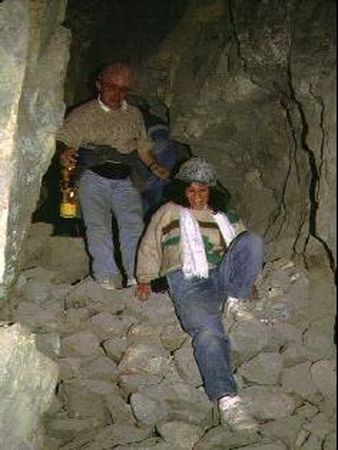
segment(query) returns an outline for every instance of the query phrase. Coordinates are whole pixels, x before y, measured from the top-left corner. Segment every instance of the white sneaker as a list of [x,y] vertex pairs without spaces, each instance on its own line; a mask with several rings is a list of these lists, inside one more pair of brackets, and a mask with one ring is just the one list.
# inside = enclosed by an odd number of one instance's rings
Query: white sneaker
[[101,287],[106,290],[112,290],[121,289],[122,287],[122,280],[120,276],[116,274],[116,276],[100,278],[96,280],[100,287]]
[[249,303],[247,300],[239,299],[232,297],[228,297],[227,301],[226,302],[226,314],[230,314],[237,320],[249,320],[255,318],[254,314],[250,311],[249,307]]
[[250,431],[254,432],[258,430],[258,425],[257,421],[253,418],[243,400],[238,395],[233,397],[228,396],[222,397],[219,401],[219,409],[222,423],[230,427],[231,431]]
[[135,286],[138,284],[136,279],[133,276],[132,278],[128,278],[127,281],[126,287],[130,287]]

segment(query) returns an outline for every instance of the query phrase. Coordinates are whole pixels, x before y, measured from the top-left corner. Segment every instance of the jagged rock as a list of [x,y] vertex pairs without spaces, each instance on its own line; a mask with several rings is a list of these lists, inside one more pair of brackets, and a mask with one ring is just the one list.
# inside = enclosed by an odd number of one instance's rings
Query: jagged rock
[[296,344],[291,344],[282,351],[283,363],[284,367],[288,368],[307,362],[311,360],[311,350],[305,345],[301,343],[294,343]]
[[99,429],[94,432],[90,432],[78,437],[71,442],[63,446],[63,450],[78,450],[82,449],[89,450],[100,450],[112,448],[116,448],[120,443],[121,445],[142,442],[151,435],[151,428],[147,427],[137,427],[131,424],[113,424]]
[[117,380],[117,366],[112,360],[105,356],[100,356],[92,360],[83,362],[79,369],[78,375],[80,379],[83,378],[91,379],[102,380],[113,382]]
[[36,266],[38,261],[40,262],[42,253],[46,248],[47,242],[49,242],[49,236],[51,236],[53,232],[53,225],[45,223],[33,223],[29,226],[27,234],[23,253],[21,259],[21,270],[23,270]]
[[277,419],[289,416],[294,411],[297,406],[296,400],[292,397],[284,392],[280,387],[274,386],[254,386],[245,388],[242,392],[243,397],[248,400],[248,403],[254,415],[260,420],[264,420]]
[[334,359],[336,350],[333,340],[333,317],[329,317],[324,319],[313,321],[310,326],[304,334],[304,344],[309,348],[312,360],[315,361],[325,359]]
[[90,331],[81,331],[63,339],[61,345],[61,355],[64,356],[85,356],[83,357],[96,356],[102,354],[102,350],[100,347],[98,338]]
[[28,302],[23,302],[18,305],[17,309],[13,312],[13,316],[14,320],[19,322],[23,324],[33,332],[39,333],[40,332],[47,332],[51,330],[55,329],[55,324],[57,321],[57,316],[48,310],[46,310],[39,306],[34,303]]
[[45,427],[48,431],[48,436],[51,437],[62,440],[63,443],[68,441],[76,436],[81,435],[87,431],[92,431],[102,426],[101,419],[93,417],[86,419],[78,419],[66,417],[60,417],[56,416],[50,419],[44,420]]
[[103,341],[102,345],[106,354],[115,362],[118,364],[120,361],[128,345],[126,336],[119,337],[117,336],[113,336]]
[[162,326],[162,330],[160,335],[160,339],[161,343],[165,348],[171,352],[173,352],[179,348],[188,337],[187,333],[184,332],[181,327],[178,323]]
[[82,239],[68,237],[54,236],[49,238],[40,259],[41,263],[44,267],[53,269],[58,271],[59,275],[57,281],[64,283],[72,283],[82,279],[88,275],[89,271],[89,258],[85,249],[85,245]]
[[77,377],[80,369],[80,366],[83,362],[83,357],[75,357],[72,356],[68,357],[64,357],[60,358],[58,362],[60,370],[60,379],[63,380],[68,380]]
[[73,419],[94,419],[100,421],[101,426],[110,423],[110,416],[101,398],[88,390],[84,390],[84,387],[81,382],[76,384],[72,383],[63,383],[61,395],[69,417]]
[[202,385],[202,379],[196,362],[193,355],[193,350],[192,346],[191,339],[187,339],[184,343],[179,349],[175,351],[174,356],[174,360],[177,367],[177,371],[184,381],[197,387]]
[[152,377],[160,382],[165,375],[173,366],[172,360],[169,352],[159,345],[140,341],[142,342],[137,342],[127,348],[118,366],[118,372],[123,384],[129,384],[128,379],[131,379],[129,375],[134,375],[134,380],[140,375],[141,379],[149,375],[149,381]]
[[68,335],[72,334],[76,331],[86,328],[86,319],[90,316],[90,312],[87,308],[83,307],[77,308],[71,308],[66,310],[65,313],[64,319],[61,326],[64,334]]
[[328,435],[325,440],[324,443],[323,450],[329,450],[334,449],[337,443],[336,434],[337,433],[333,433],[329,435]]
[[229,334],[231,339],[232,353],[233,366],[236,367],[241,363],[253,357],[263,350],[265,350],[268,345],[271,334],[271,330],[265,326],[260,322],[256,320],[239,322],[234,325]]
[[201,436],[203,431],[199,426],[185,423],[181,422],[171,421],[173,422],[165,422],[156,426],[158,432],[164,441],[165,443],[178,450],[181,449],[183,450],[192,449]]
[[176,420],[198,425],[205,425],[210,424],[210,416],[212,405],[207,398],[203,390],[197,389],[185,383],[163,383],[158,385],[141,388],[138,392],[132,394],[130,400],[133,411],[138,421],[147,425],[156,424],[165,420]]
[[133,319],[129,317],[125,317],[120,315],[116,316],[106,312],[102,312],[93,316],[88,320],[89,324],[88,328],[92,330],[101,340],[106,339],[113,335],[121,336],[125,335],[127,331],[133,322]]
[[260,444],[262,445],[256,445],[251,447],[252,450],[287,450],[287,446],[281,441],[273,441],[275,442]]
[[329,435],[335,431],[336,423],[332,422],[330,423],[327,419],[326,414],[320,413],[315,416],[308,422],[303,425],[303,429],[307,431],[317,437],[321,440],[323,440]]
[[227,428],[221,427],[216,427],[218,428],[213,428],[206,432],[204,436],[194,445],[194,450],[231,450],[235,448],[239,448],[243,447],[249,449],[253,448],[251,446],[261,440],[261,437],[256,433],[238,433],[230,432]]
[[129,306],[132,308],[131,311],[136,313],[142,318],[150,321],[157,325],[159,323],[171,324],[176,322],[177,320],[172,302],[168,295],[162,294],[152,294],[146,303],[142,303],[134,299],[134,302]]
[[311,368],[311,363],[307,362],[286,369],[283,374],[282,379],[282,386],[285,391],[293,394],[297,394],[313,403],[317,403],[322,398],[317,387],[313,381],[310,370]]
[[249,361],[244,363],[239,367],[238,372],[243,378],[252,383],[262,384],[269,385],[273,385],[277,384],[282,372],[282,356],[278,353],[265,353],[263,352],[253,358]]
[[315,384],[324,397],[328,402],[335,403],[336,399],[336,366],[335,361],[331,360],[321,360],[312,364],[311,369],[311,373],[312,379]]
[[271,440],[281,441],[287,444],[288,448],[295,449],[296,447],[295,445],[302,426],[306,419],[297,415],[293,415],[290,417],[283,417],[275,420],[269,421],[261,425],[260,429],[263,435],[267,437],[270,441]]
[[58,368],[56,364],[36,349],[34,336],[19,324],[6,325],[3,321],[0,325],[0,371],[1,375],[0,384],[0,425],[1,445],[2,449],[31,448],[37,445],[40,440],[40,415],[46,411],[52,400],[58,376]]
[[305,419],[310,419],[315,416],[318,412],[318,408],[310,403],[306,402],[300,406],[300,407],[296,409],[296,414]]

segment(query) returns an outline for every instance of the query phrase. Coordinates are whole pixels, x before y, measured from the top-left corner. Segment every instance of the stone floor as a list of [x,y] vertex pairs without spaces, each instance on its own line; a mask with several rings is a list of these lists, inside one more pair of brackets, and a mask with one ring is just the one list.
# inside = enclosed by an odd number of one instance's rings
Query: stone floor
[[249,400],[253,413],[260,423],[260,434],[234,433],[220,424],[217,409],[205,395],[199,373],[193,358],[190,338],[181,329],[169,297],[165,294],[153,294],[147,303],[141,303],[135,300],[133,288],[107,292],[96,285],[87,275],[86,257],[81,240],[74,238],[58,238],[49,236],[42,224],[37,224],[34,233],[40,236],[43,229],[46,236],[43,244],[32,241],[27,247],[23,268],[16,289],[13,319],[25,325],[35,334],[38,348],[59,363],[59,377],[52,405],[43,419],[44,435],[44,450],[131,450],[135,449],[208,450],[228,449],[277,450],[335,450],[336,372],[335,346],[333,341],[334,293],[329,291],[323,275],[310,275],[291,261],[282,259],[267,262],[259,282],[259,299],[251,305],[251,316],[240,320],[224,315],[224,324],[232,343],[232,360],[241,395]]

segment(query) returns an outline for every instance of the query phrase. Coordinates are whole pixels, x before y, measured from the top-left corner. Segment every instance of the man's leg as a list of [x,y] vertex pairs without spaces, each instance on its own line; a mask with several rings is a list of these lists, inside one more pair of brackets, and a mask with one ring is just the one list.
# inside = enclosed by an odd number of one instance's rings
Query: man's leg
[[217,272],[208,279],[185,280],[181,271],[167,275],[171,296],[174,303],[177,315],[181,322],[183,329],[193,338],[194,355],[202,377],[207,395],[212,400],[216,400],[225,395],[236,395],[237,387],[230,364],[230,345],[229,340],[225,333],[221,318],[221,313],[223,302],[218,293],[218,287]]
[[142,205],[141,196],[133,186],[130,178],[119,180],[111,180],[114,182],[113,199],[113,208],[117,221],[121,246],[122,261],[129,280],[133,279],[135,275],[134,274],[136,252],[139,239],[143,230]]
[[111,180],[99,176],[91,171],[87,170],[82,176],[79,183],[79,194],[81,207],[86,231],[86,235],[89,253],[92,259],[92,270],[94,278],[99,280],[118,276],[119,272],[114,257],[114,251],[112,237],[111,186],[110,185]]

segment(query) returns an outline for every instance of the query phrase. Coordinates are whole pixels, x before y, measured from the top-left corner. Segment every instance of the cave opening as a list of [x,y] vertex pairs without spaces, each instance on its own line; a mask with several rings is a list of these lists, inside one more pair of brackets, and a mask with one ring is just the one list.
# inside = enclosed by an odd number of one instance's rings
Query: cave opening
[[[93,75],[106,62],[119,59],[129,62],[136,68],[137,81],[129,102],[148,101],[167,117],[174,139],[195,155],[206,157],[216,167],[218,179],[231,193],[231,203],[249,229],[263,236],[267,245],[267,257],[262,275],[257,281],[258,299],[252,303],[250,320],[236,321],[224,314],[223,319],[234,347],[234,367],[243,390],[250,395],[263,426],[260,444],[274,448],[334,448],[335,435],[336,336],[335,332],[336,204],[336,98],[335,3],[331,0],[238,2],[231,0],[108,0],[66,1],[4,0],[1,5],[0,54],[0,70],[5,76],[0,92],[5,120],[0,138],[1,150],[0,176],[2,187],[0,249],[1,264],[0,299],[6,299],[1,314],[9,322],[0,325],[6,356],[17,355],[12,342],[31,347],[20,353],[28,359],[11,357],[3,403],[19,407],[0,409],[0,421],[9,425],[3,432],[10,448],[35,445],[41,430],[36,418],[52,403],[44,418],[44,450],[92,447],[181,448],[176,436],[191,440],[185,448],[207,448],[224,445],[224,432],[213,420],[212,405],[200,397],[202,382],[194,365],[193,354],[167,296],[156,293],[146,305],[136,302],[132,288],[104,292],[89,275],[89,257],[84,245],[82,220],[59,219],[60,170],[54,144],[57,130],[64,118],[63,104],[68,112],[94,96]],[[139,393],[154,409],[149,416],[138,402]],[[49,355],[55,364],[40,365],[41,355]],[[235,445],[246,447],[252,445],[239,435]],[[32,357],[34,339],[40,353]],[[43,174],[40,199],[36,204]]]

